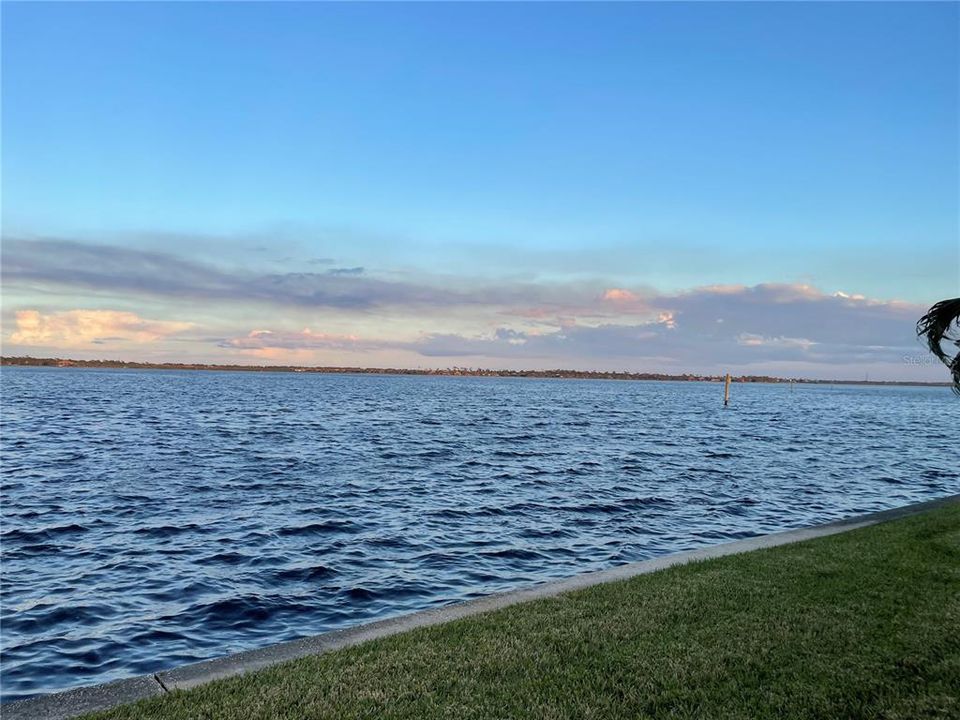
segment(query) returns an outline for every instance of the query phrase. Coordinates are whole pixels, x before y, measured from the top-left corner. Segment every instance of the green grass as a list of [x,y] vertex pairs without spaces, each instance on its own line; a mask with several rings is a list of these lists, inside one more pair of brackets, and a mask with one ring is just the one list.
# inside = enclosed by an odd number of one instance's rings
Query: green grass
[[315,656],[98,714],[96,718],[457,718],[960,718],[960,503],[927,514],[804,543],[693,564],[383,639],[321,656]]

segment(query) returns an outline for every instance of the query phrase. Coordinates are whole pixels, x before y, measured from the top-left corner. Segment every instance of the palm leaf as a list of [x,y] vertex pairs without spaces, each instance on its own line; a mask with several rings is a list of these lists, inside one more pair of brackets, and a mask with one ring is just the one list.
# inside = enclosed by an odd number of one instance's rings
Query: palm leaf
[[937,357],[949,368],[952,375],[954,392],[960,395],[960,351],[953,357],[942,348],[944,340],[960,349],[960,297],[939,302],[932,306],[929,310],[917,323],[917,332],[918,336],[925,338],[930,351]]

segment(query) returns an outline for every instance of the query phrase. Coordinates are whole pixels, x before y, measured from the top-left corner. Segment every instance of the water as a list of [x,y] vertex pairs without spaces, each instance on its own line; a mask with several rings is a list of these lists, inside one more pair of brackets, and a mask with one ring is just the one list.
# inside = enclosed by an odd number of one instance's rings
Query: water
[[292,374],[3,368],[2,679],[3,701],[138,674],[545,580],[747,536],[801,526],[960,492],[954,448],[960,403],[946,388],[734,385],[732,408],[721,408],[722,387],[714,384]]

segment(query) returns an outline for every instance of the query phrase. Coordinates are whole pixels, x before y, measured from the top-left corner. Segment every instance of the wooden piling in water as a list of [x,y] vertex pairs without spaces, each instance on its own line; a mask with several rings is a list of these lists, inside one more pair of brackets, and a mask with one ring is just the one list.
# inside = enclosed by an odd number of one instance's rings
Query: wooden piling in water
[[728,372],[725,379],[724,398],[724,405],[725,407],[729,405],[730,391],[731,380],[731,376]]

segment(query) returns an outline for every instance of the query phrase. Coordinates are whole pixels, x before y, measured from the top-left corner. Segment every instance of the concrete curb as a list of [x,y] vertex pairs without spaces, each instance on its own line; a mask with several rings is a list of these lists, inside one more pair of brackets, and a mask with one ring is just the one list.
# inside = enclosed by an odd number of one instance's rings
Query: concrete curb
[[154,676],[146,675],[88,687],[83,687],[29,699],[17,701],[0,706],[4,720],[64,719],[113,707],[164,693],[163,689]]
[[253,671],[286,661],[347,647],[414,629],[431,626],[541,598],[550,597],[604,583],[626,579],[686,563],[784,545],[836,534],[920,513],[960,501],[960,494],[939,499],[845,519],[822,525],[759,536],[582,574],[529,587],[437,608],[242,652],[157,673],[13,702],[1,706],[4,720],[64,720],[81,714],[103,710],[178,689],[187,689],[216,680]]

